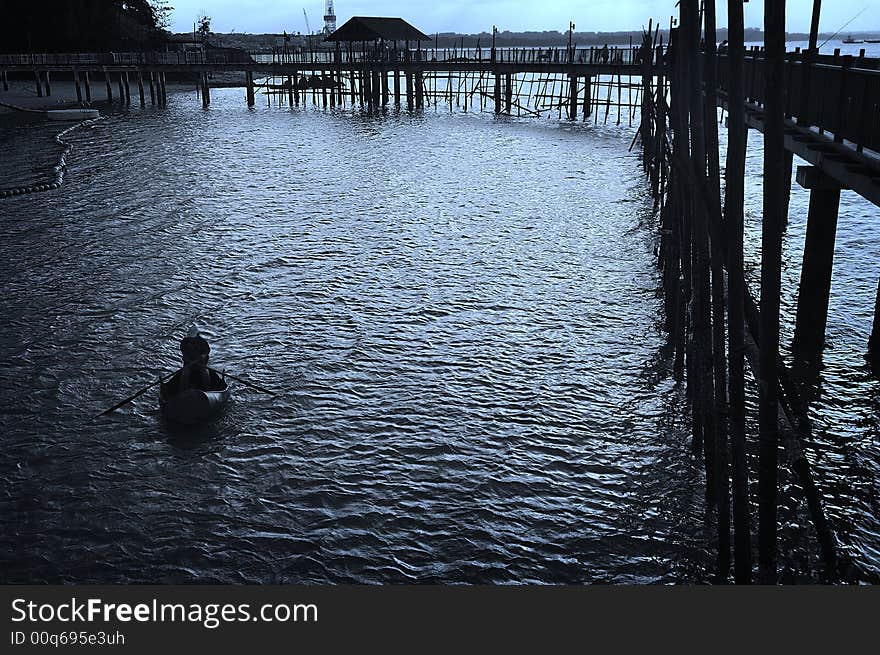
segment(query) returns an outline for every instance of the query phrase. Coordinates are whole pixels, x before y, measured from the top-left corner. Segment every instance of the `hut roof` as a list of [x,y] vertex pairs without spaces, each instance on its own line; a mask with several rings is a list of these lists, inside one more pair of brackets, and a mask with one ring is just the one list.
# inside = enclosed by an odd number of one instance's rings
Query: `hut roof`
[[430,41],[431,37],[426,35],[401,18],[375,17],[363,17],[357,16],[352,18],[325,39],[325,41],[340,42],[369,41],[383,40],[388,41]]

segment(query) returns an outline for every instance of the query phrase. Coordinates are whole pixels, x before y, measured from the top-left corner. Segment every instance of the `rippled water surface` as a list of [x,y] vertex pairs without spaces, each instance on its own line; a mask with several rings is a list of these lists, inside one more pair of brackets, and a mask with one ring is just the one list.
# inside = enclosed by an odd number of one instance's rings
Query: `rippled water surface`
[[[636,153],[627,153],[632,129],[443,112],[370,114],[261,107],[248,111],[239,90],[215,90],[210,111],[201,111],[193,92],[172,95],[168,110],[133,109],[75,133],[63,189],[0,202],[2,412],[0,569],[6,582],[699,582],[711,572],[711,526],[704,514],[702,464],[689,453],[684,393],[671,379],[655,260],[656,224]],[[858,579],[876,574],[877,384],[857,361],[868,334],[878,271],[866,271],[880,251],[880,239],[852,246],[853,230],[838,238],[851,277],[864,278],[853,311],[835,294],[829,327],[834,345],[817,414],[834,524],[859,563]],[[221,421],[198,430],[165,424],[152,391],[107,419],[93,416],[176,366],[177,342],[193,320],[207,333],[215,366],[277,391],[275,398],[238,385]],[[33,149],[51,165],[52,149]],[[792,208],[807,206],[795,193]]]

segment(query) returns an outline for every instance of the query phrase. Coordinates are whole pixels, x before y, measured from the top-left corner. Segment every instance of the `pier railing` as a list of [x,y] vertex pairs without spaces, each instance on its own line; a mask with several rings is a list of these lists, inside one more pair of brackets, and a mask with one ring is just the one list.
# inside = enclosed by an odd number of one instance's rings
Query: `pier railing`
[[[802,56],[787,57],[785,65],[784,104],[786,115],[796,117],[801,125],[817,127],[822,132],[832,133],[836,142],[850,141],[859,151],[867,149],[880,153],[880,70],[875,69],[879,60],[844,56],[835,58],[823,57],[811,63]],[[763,105],[765,101],[765,60],[759,52],[745,58],[745,96],[755,104]],[[728,83],[728,69],[725,56],[720,56],[717,70],[721,89],[726,91]]]

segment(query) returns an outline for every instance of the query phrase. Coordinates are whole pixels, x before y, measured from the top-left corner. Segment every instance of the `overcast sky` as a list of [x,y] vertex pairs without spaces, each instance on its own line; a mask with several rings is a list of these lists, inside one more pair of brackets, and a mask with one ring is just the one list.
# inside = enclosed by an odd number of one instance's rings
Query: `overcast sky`
[[[353,15],[402,17],[426,33],[445,32],[473,33],[491,30],[493,23],[501,30],[521,31],[532,30],[567,30],[570,19],[580,31],[615,31],[641,28],[651,17],[667,26],[670,15],[678,15],[674,0],[375,0],[336,0],[334,4],[339,26]],[[202,12],[211,17],[213,32],[235,31],[256,33],[305,32],[303,8],[307,11],[312,31],[323,27],[324,2],[312,0],[169,0],[173,8],[172,29],[177,32],[190,31],[195,20]],[[844,29],[848,31],[880,29],[880,0],[826,0],[822,4],[821,31],[834,32],[864,9],[863,13]],[[812,0],[787,0],[787,30],[793,32],[809,32]],[[763,0],[751,0],[744,5],[746,27],[761,27],[763,22]],[[726,25],[726,0],[717,0],[720,27]]]

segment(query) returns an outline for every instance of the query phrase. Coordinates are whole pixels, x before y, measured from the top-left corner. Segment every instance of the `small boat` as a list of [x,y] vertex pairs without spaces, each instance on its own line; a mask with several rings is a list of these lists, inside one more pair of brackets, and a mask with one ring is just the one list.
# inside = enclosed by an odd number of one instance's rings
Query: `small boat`
[[100,115],[98,109],[80,108],[71,109],[46,110],[45,115],[49,120],[58,121],[79,121],[96,118]]
[[169,420],[186,425],[192,425],[208,421],[216,417],[228,400],[231,394],[228,384],[223,376],[213,369],[209,369],[211,380],[211,389],[206,391],[199,389],[191,388],[181,392],[177,391],[182,370],[178,371],[166,382],[161,384],[159,394],[160,406],[164,414]]
[[865,43],[876,44],[876,43],[880,43],[880,39],[865,39]]
[[847,38],[842,41],[842,43],[847,44],[859,44],[864,42],[863,40],[859,40],[855,39],[854,40],[852,36],[848,36]]

